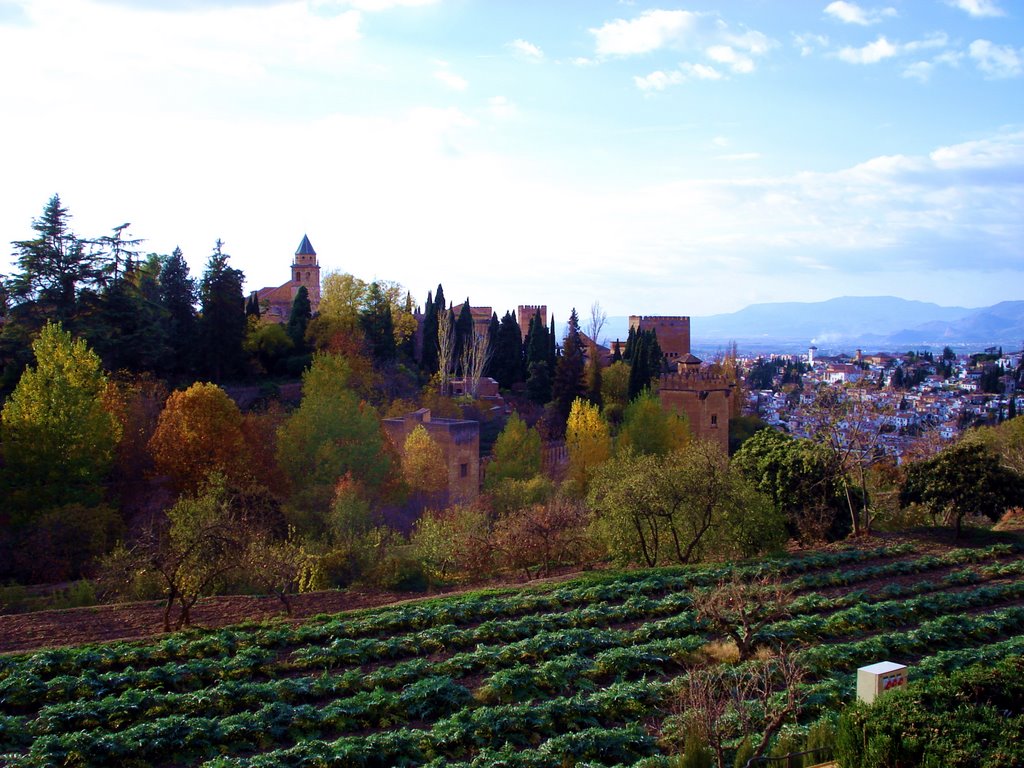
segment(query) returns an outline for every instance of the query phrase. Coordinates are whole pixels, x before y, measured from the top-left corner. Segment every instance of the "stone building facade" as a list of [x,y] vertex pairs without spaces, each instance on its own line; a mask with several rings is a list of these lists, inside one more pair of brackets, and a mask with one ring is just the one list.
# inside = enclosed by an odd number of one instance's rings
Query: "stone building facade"
[[418,426],[422,425],[430,436],[442,449],[447,467],[447,504],[473,502],[480,494],[480,425],[478,421],[432,417],[429,409],[423,408],[401,417],[382,420],[382,425],[396,449],[401,452],[410,433]]

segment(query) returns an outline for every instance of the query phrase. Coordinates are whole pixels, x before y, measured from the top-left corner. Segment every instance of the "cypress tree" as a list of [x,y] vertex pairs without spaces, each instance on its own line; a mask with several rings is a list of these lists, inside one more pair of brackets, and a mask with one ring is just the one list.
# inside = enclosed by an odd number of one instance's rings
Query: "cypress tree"
[[656,377],[660,376],[664,368],[664,356],[657,338],[657,334],[656,329],[652,329],[649,333],[648,348],[648,381]]
[[635,335],[633,352],[630,367],[628,398],[631,401],[636,397],[650,384],[650,371],[649,367],[650,357],[650,338],[647,333],[641,332]]
[[552,399],[555,405],[559,420],[559,425],[564,426],[574,401],[585,394],[584,377],[585,360],[578,328],[578,316],[574,307],[569,318],[563,346],[563,354],[558,358],[552,385]]
[[300,286],[293,300],[287,326],[287,332],[297,351],[305,348],[305,334],[312,315],[311,306],[306,286]]
[[591,341],[589,348],[584,377],[586,396],[589,401],[600,408],[604,405],[601,392],[602,384],[602,370],[599,350],[596,342]]
[[500,332],[500,323],[496,312],[492,312],[492,317],[488,327],[488,348],[490,351],[490,357],[482,375],[492,378],[496,378],[495,371],[498,366],[495,361],[498,348]]
[[245,312],[247,318],[254,318],[258,321],[261,316],[261,312],[258,301],[257,292],[253,291],[250,295],[246,303]]
[[636,333],[635,328],[631,325],[628,332],[627,341],[622,356],[625,361],[631,363],[633,358],[634,352],[636,345]]
[[438,366],[438,357],[437,342],[438,330],[437,309],[431,294],[429,291],[424,310],[422,325],[420,359],[420,368],[422,372],[429,376],[437,372]]
[[493,375],[498,381],[500,386],[504,388],[510,388],[516,383],[523,380],[523,346],[520,327],[514,315],[507,310],[499,326],[492,362]]
[[548,355],[547,360],[551,371],[555,370],[558,355],[555,326],[555,320],[552,314],[550,321],[550,328],[548,336]]
[[159,298],[165,312],[165,337],[170,348],[168,367],[170,372],[180,374],[192,372],[195,363],[198,344],[198,323],[195,306],[197,297],[197,287],[195,281],[189,274],[189,269],[180,248],[176,247],[170,256],[163,258],[159,278]]
[[466,345],[472,343],[475,330],[468,297],[459,312],[455,325],[455,335],[456,333],[454,356],[454,361],[457,368],[461,366],[462,355]]
[[548,332],[546,327],[542,322],[539,309],[530,322],[526,346],[526,365],[542,362],[548,363],[549,351]]

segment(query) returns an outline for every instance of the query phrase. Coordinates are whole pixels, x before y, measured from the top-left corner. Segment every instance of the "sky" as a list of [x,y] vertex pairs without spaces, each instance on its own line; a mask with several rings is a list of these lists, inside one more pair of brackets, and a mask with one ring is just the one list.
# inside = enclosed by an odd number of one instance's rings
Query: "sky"
[[[971,308],[1024,298],[1024,4],[1021,0],[883,0],[879,2],[746,0],[694,3],[585,0],[0,0],[0,241],[26,240],[50,196],[59,194],[80,237],[97,237],[128,221],[145,252],[168,253],[179,245],[198,277],[219,237],[249,290],[282,284],[303,234],[308,234],[324,269],[401,282],[420,304],[440,282],[448,298],[505,311],[521,304],[546,304],[560,323],[574,306],[584,318],[596,300],[609,315],[708,315],[734,311],[755,303],[885,295]],[[12,272],[9,247],[0,253],[0,274]]]

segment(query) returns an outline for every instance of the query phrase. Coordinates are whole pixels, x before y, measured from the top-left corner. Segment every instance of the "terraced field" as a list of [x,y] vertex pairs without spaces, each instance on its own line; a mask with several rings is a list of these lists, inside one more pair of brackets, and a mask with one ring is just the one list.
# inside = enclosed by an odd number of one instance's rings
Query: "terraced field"
[[692,611],[691,590],[715,584],[734,570],[744,578],[777,573],[797,590],[792,616],[761,631],[763,643],[789,642],[810,674],[803,720],[808,721],[852,698],[856,667],[884,659],[911,663],[913,680],[976,662],[1024,653],[1024,547],[1004,544],[927,555],[912,544],[843,550],[745,565],[647,571],[595,576],[511,593],[468,595],[316,619],[301,625],[265,624],[173,635],[149,643],[118,643],[0,657],[0,765],[324,766],[471,765],[540,766],[587,765],[658,765],[665,745],[659,741],[676,682],[714,636]]

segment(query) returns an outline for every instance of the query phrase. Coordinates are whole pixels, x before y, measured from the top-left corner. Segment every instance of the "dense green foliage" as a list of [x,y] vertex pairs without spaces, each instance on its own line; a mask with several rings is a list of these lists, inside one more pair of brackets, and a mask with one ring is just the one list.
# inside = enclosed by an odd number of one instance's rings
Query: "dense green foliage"
[[[0,658],[0,753],[11,766],[127,764],[156,761],[217,766],[321,765],[326,764],[559,766],[575,760],[578,765],[666,765],[659,754],[675,749],[673,699],[676,685],[706,660],[704,647],[713,634],[691,607],[691,591],[735,574],[742,580],[776,574],[800,594],[788,617],[764,627],[764,641],[788,636],[799,660],[809,669],[799,721],[788,728],[787,743],[799,746],[806,726],[853,699],[855,668],[878,659],[917,656],[911,679],[925,681],[982,660],[994,671],[957,678],[969,684],[942,685],[951,695],[928,693],[925,707],[903,693],[881,702],[908,724],[969,701],[990,707],[968,731],[985,737],[993,714],[1019,698],[1020,660],[999,662],[1024,653],[1024,609],[1019,608],[1024,568],[1020,550],[1004,545],[923,556],[907,545],[775,559],[753,564],[596,575],[522,591],[484,592],[311,620],[301,625],[267,624],[172,635],[146,643],[118,643]],[[858,585],[891,575],[917,573],[918,582],[898,581],[882,592],[857,592]],[[992,747],[1013,742],[994,735],[972,755],[982,764],[999,765]],[[888,734],[886,719],[866,717],[864,727]],[[934,748],[967,745],[951,734]]]
[[1024,656],[1011,656],[991,665],[979,665],[910,685],[880,699],[871,706],[860,704],[847,708],[839,722],[837,756],[843,766],[850,768],[893,768],[908,765],[936,768],[1015,766],[1024,763]]

